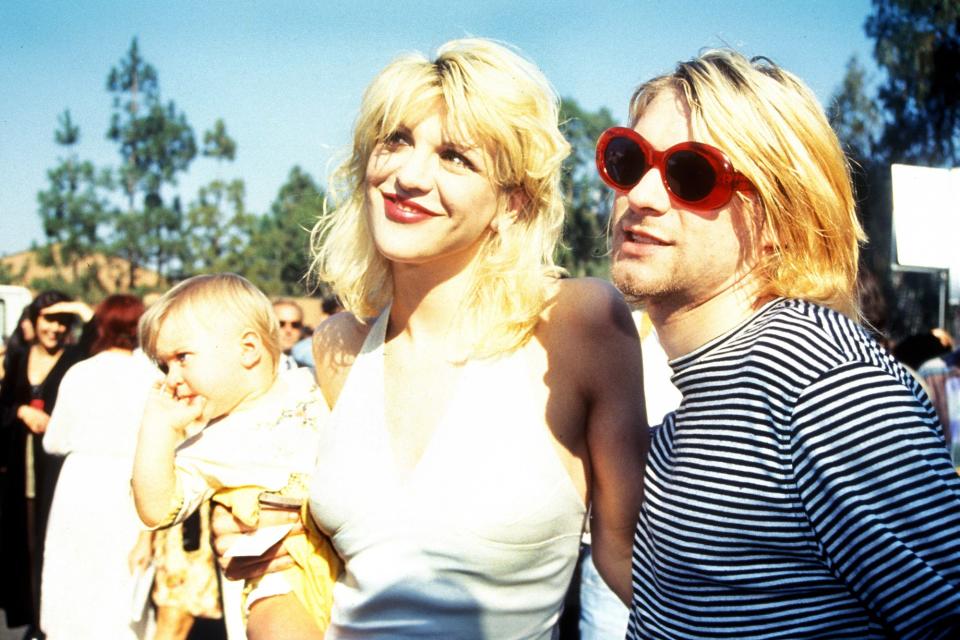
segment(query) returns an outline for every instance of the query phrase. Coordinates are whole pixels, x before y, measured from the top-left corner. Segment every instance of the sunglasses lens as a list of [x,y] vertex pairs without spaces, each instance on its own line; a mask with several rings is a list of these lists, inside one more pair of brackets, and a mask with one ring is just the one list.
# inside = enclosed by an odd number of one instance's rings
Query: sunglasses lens
[[669,155],[666,162],[666,177],[671,190],[678,197],[687,201],[694,202],[705,199],[717,185],[717,175],[712,165],[703,155],[691,150],[680,150]]
[[631,188],[639,182],[646,170],[646,159],[642,149],[637,143],[626,137],[618,137],[611,138],[603,152],[604,165],[609,178],[620,187],[627,189]]

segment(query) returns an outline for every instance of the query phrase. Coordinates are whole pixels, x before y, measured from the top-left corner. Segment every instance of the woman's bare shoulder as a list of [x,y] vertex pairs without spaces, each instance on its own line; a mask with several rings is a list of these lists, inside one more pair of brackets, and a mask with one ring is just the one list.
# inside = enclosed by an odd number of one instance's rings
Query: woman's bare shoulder
[[558,281],[553,290],[550,303],[545,312],[546,325],[569,338],[573,334],[580,334],[587,338],[593,339],[609,337],[610,333],[623,333],[635,338],[636,329],[631,316],[629,307],[620,292],[608,282],[595,278],[571,278]]
[[[537,328],[536,335],[554,364],[565,370],[570,370],[575,377],[593,379],[618,362],[640,360],[639,337],[628,306],[620,292],[608,282],[592,278],[563,279],[557,283],[551,299]],[[596,381],[590,380],[590,387]]]
[[356,356],[360,351],[371,325],[357,318],[350,312],[341,312],[329,317],[318,326],[313,335],[313,351],[316,368],[317,381],[330,407],[333,407]]

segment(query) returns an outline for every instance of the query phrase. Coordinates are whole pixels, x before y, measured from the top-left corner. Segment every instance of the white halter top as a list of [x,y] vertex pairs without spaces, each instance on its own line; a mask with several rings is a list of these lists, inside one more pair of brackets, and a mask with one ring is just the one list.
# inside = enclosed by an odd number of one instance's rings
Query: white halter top
[[456,392],[413,471],[402,474],[397,470],[385,422],[383,348],[389,309],[377,319],[355,361],[323,435],[310,498],[311,514],[345,561],[345,572],[335,587],[332,623],[326,638],[551,638],[574,567],[585,517],[585,505],[558,456],[544,419],[544,407],[522,349],[503,357],[465,363]]

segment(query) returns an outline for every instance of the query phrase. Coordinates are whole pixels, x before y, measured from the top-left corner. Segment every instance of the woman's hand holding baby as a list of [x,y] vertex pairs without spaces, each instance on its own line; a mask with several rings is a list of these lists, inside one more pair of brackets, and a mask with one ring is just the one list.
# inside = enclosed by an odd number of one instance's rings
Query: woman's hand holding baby
[[212,511],[211,526],[214,546],[221,568],[229,579],[249,579],[294,566],[294,562],[280,541],[260,556],[252,557],[237,557],[225,558],[223,554],[243,535],[259,528],[287,524],[294,524],[287,537],[303,532],[303,525],[297,510],[266,508],[261,508],[258,528],[247,526],[233,516],[229,509],[216,503]]

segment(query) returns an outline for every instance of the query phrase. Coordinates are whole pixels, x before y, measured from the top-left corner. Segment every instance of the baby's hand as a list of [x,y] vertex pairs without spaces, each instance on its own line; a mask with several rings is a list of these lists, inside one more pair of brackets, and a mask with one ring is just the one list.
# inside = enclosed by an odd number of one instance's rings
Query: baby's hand
[[143,427],[154,429],[172,429],[181,435],[185,433],[186,427],[197,421],[201,418],[206,401],[203,397],[196,395],[183,398],[178,397],[175,388],[171,388],[162,381],[156,381],[153,386],[148,396],[144,412]]

